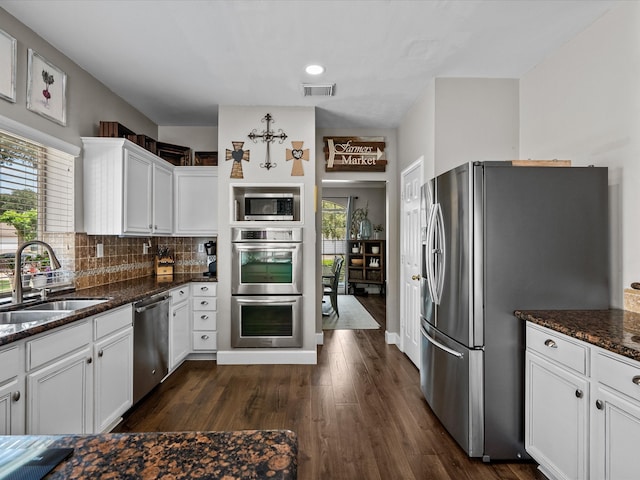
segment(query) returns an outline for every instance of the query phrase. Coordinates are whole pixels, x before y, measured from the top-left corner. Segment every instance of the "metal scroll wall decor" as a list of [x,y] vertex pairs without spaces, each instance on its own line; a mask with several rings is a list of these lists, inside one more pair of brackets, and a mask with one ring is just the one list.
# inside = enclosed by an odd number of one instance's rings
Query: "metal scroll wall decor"
[[291,176],[304,176],[304,169],[303,165],[302,160],[309,161],[309,149],[302,149],[304,142],[302,141],[291,141],[292,149],[286,149],[286,161],[294,160],[293,161],[291,173]]
[[236,179],[240,179],[244,178],[243,174],[242,163],[243,160],[248,162],[250,159],[250,150],[243,150],[243,146],[244,142],[238,141],[232,141],[233,150],[226,149],[226,153],[225,157],[226,161],[233,160],[232,168],[230,178]]
[[276,162],[271,162],[270,157],[270,144],[279,139],[281,145],[287,137],[287,136],[282,129],[278,129],[279,134],[276,134],[270,127],[271,122],[275,123],[272,116],[268,113],[260,120],[264,123],[266,123],[266,128],[261,134],[257,134],[257,129],[253,129],[248,135],[251,140],[256,144],[258,138],[262,139],[262,143],[266,143],[266,153],[265,162],[260,164],[260,167],[265,168],[268,170],[277,166]]

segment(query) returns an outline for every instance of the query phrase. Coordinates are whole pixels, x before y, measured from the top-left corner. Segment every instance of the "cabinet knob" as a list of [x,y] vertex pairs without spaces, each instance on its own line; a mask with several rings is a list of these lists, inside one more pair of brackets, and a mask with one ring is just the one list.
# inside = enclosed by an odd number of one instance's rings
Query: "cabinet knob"
[[87,359],[87,363],[90,364],[91,364],[93,360],[92,361],[92,357],[88,357]]
[[579,389],[578,388],[575,392],[575,396],[578,398],[582,398],[583,396],[583,391]]
[[208,291],[208,287],[206,286],[202,286],[201,289],[201,291]]
[[201,300],[201,305],[206,306],[204,305],[208,305],[208,301],[203,300],[202,302]]
[[176,317],[177,315],[177,313],[175,312],[173,312],[173,317]]
[[99,358],[100,357],[103,357],[104,353],[104,352],[101,348],[98,353]]
[[11,397],[14,402],[16,402],[20,400],[21,396],[21,392],[19,391],[14,391]]
[[204,314],[205,315],[201,315],[201,319],[203,320],[207,320],[209,318],[208,315]]
[[636,385],[639,385],[640,387],[640,376],[635,376],[632,378],[632,382]]
[[150,229],[154,228],[153,227],[152,224],[149,224],[148,227]]
[[208,340],[209,338],[209,336],[207,335],[202,335],[201,338],[203,340]]
[[557,348],[557,345],[555,341],[551,339],[547,339],[544,343],[544,345],[550,348]]
[[154,227],[157,231],[158,228],[157,224],[156,226],[155,224]]
[[599,410],[603,410],[604,406],[603,402],[600,400],[596,400],[595,404],[597,409]]

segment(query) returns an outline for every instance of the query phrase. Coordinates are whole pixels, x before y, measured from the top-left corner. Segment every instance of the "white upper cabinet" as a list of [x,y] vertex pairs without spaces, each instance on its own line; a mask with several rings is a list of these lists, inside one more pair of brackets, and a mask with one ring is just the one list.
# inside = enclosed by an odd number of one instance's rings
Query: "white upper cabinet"
[[193,236],[205,236],[217,234],[218,226],[218,167],[174,167],[175,202],[174,209],[175,214],[174,221],[174,234],[182,236],[186,235]]
[[83,137],[84,219],[86,234],[121,235],[168,235],[172,234],[173,212],[173,196],[172,165],[126,139],[118,138],[89,138]]

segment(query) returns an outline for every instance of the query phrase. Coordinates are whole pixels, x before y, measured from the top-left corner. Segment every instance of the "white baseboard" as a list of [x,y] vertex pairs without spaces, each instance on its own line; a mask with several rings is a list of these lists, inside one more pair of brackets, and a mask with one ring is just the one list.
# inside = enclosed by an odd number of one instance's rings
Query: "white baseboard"
[[231,351],[221,351],[217,352],[217,364],[222,365],[238,365],[261,364],[317,364],[317,351],[313,350],[309,351],[280,349],[264,350],[255,350],[240,349]]
[[392,344],[399,345],[400,343],[400,338],[398,334],[394,332],[385,331],[385,340],[387,344]]
[[319,332],[321,333],[316,333],[316,345],[323,345],[324,343],[324,332]]

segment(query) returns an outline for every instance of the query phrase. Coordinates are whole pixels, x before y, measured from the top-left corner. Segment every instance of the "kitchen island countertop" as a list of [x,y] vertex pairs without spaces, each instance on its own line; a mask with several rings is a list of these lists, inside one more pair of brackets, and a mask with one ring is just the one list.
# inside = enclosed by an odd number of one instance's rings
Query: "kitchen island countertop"
[[607,310],[539,310],[515,311],[516,317],[522,320],[528,321],[600,347],[607,350],[640,362],[640,313],[617,309]]
[[115,434],[84,435],[38,436],[39,440],[50,438],[52,441],[48,448],[74,448],[73,454],[57,466],[46,478],[51,480],[64,479],[173,479],[258,479],[291,480],[297,478],[297,434],[288,430],[248,430],[244,431],[212,432],[119,433]]

